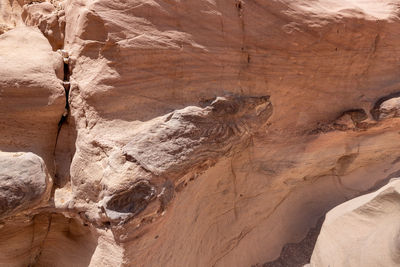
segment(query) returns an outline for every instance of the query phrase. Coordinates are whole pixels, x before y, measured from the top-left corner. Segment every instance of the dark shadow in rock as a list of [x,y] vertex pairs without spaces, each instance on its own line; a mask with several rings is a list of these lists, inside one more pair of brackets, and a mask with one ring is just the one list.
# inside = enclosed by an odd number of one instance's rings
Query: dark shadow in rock
[[386,177],[383,179],[376,182],[372,188],[368,190],[365,194],[371,193],[376,191],[378,190],[389,183],[391,179],[397,178],[400,177],[400,170],[398,170],[396,171],[391,173]]
[[54,154],[56,169],[55,177],[54,182],[55,186],[60,188],[65,186],[70,180],[70,166],[76,150],[75,146],[77,135],[75,120],[72,116],[68,116],[61,126],[58,134],[57,141],[55,149]]
[[307,235],[301,242],[297,243],[290,243],[284,246],[280,256],[277,260],[260,265],[252,266],[255,267],[302,267],[310,262],[311,256],[323,223],[325,217],[321,217],[318,221],[317,225],[309,231]]
[[111,220],[116,221],[124,221],[138,214],[145,209],[150,201],[154,199],[155,195],[155,189],[148,181],[143,180],[137,182],[127,190],[114,194],[107,200],[105,204],[105,208],[107,215]]

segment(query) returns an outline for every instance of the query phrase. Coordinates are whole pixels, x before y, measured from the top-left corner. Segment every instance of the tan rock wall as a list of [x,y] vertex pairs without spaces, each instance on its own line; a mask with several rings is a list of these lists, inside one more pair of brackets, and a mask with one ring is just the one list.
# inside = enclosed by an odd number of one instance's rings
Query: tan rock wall
[[[7,218],[1,231],[19,240],[18,228],[33,232],[34,227],[24,219],[50,218],[43,225],[48,227],[47,234],[31,234],[41,244],[33,249],[23,245],[11,259],[22,258],[12,264],[98,266],[249,266],[277,259],[284,244],[300,241],[323,214],[338,204],[361,194],[399,174],[399,125],[396,100],[390,100],[399,92],[398,1],[317,1],[205,0],[171,1],[157,0],[109,1],[68,0],[37,3],[1,2],[1,23],[10,27],[0,37],[0,151],[32,151],[43,159],[55,184],[47,205]],[[6,253],[0,253],[0,265],[11,264]],[[75,253],[80,255],[72,260],[68,255]],[[11,179],[22,179],[19,174]]]

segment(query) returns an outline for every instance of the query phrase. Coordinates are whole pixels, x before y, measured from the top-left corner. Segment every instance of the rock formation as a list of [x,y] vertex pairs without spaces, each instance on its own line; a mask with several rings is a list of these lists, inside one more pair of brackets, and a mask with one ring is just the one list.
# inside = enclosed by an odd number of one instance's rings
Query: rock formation
[[[399,58],[397,29],[399,25],[399,0],[350,0],[344,1],[320,0],[273,1],[251,0],[117,0],[77,0],[53,1],[0,0],[0,192],[0,266],[253,266],[267,264],[278,259],[284,245],[300,242],[326,212],[341,203],[377,188],[400,174]],[[309,263],[308,255],[296,265]]]
[[3,218],[11,216],[17,213],[35,208],[41,204],[47,204],[50,196],[51,183],[51,179],[41,158],[31,153],[9,153],[1,152],[0,157],[0,218]]
[[399,266],[400,262],[399,229],[399,194],[400,187],[399,180],[395,179],[388,184],[377,191],[351,200],[342,204],[328,212],[320,234],[312,257],[310,266]]

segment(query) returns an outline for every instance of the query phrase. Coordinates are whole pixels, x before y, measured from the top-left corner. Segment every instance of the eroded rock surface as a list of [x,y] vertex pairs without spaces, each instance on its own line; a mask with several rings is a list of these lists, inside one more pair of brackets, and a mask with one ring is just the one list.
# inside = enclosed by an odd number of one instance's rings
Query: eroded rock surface
[[123,149],[124,153],[128,160],[137,162],[146,170],[158,175],[179,177],[179,174],[184,174],[198,165],[206,161],[217,161],[219,157],[223,156],[242,140],[243,135],[250,136],[265,125],[272,112],[272,106],[266,97],[218,97],[205,108],[192,106],[174,112],[159,119],[155,123],[149,122],[145,134],[138,133]]
[[379,107],[378,112],[379,119],[385,119],[395,117],[400,117],[400,98],[398,97],[393,97],[395,98],[391,98],[383,102],[382,103]]
[[30,209],[37,208],[40,204],[45,205],[50,197],[50,192],[52,185],[52,181],[50,176],[42,159],[33,153],[8,153],[0,152],[0,219],[14,215],[19,212],[25,211]]
[[[286,244],[299,242],[328,210],[399,175],[400,163],[398,96],[400,90],[398,38],[399,13],[397,0],[365,1],[298,0],[263,1],[259,0],[117,1],[104,0],[26,1],[1,0],[0,13],[0,150],[6,152],[32,152],[42,158],[54,185],[49,198],[45,196],[39,208],[14,206],[24,214],[9,213],[0,221],[0,265],[11,266],[41,265],[70,266],[242,266],[262,265],[277,259]],[[16,249],[5,247],[8,239],[17,244]],[[25,165],[17,169],[22,173],[31,170]]]
[[138,214],[144,210],[147,206],[150,201],[154,199],[155,195],[155,188],[149,182],[145,181],[139,181],[131,187],[124,191],[115,193],[111,196],[104,199],[104,206],[106,211],[107,217],[114,221],[118,222],[126,222],[126,220]]
[[24,5],[23,10],[21,17],[25,24],[29,26],[37,26],[48,40],[52,46],[53,50],[61,49],[64,45],[65,19],[65,13],[62,7],[62,4],[55,1],[52,3],[44,1],[44,2],[27,5]]
[[63,64],[61,55],[53,51],[48,41],[37,28],[21,26],[0,35],[0,91],[0,151],[31,151],[44,159],[50,172],[54,171],[54,161],[53,156],[58,128],[58,123],[65,109],[65,93],[62,85],[63,71]]

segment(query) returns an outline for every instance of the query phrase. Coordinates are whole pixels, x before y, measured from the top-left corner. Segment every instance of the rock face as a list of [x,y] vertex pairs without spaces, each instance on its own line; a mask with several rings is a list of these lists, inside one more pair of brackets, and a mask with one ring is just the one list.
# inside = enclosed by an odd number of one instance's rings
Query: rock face
[[63,64],[61,55],[53,51],[47,40],[38,29],[21,26],[0,35],[0,83],[0,150],[5,151],[31,151],[43,158],[47,162],[47,167],[51,172],[54,167],[53,156],[58,128],[58,123],[65,109],[65,102],[64,89],[62,85],[63,73]]
[[28,5],[23,5],[23,11],[21,17],[26,25],[31,26],[37,26],[48,40],[52,46],[54,50],[63,48],[64,40],[65,22],[64,11],[62,7],[61,2],[55,5],[48,2],[39,3]]
[[400,262],[399,231],[400,227],[399,223],[400,187],[400,180],[394,179],[388,184],[377,191],[351,200],[340,205],[328,212],[311,259],[311,266],[399,266]]
[[50,196],[51,184],[51,179],[46,169],[46,166],[41,158],[31,153],[8,153],[0,152],[0,218],[8,217],[22,211],[34,208],[41,204],[46,204]]
[[[270,1],[252,0],[149,0],[113,1],[109,0],[21,1],[0,0],[0,151],[14,153],[31,152],[43,159],[42,170],[48,170],[46,183],[22,183],[16,178],[6,180],[20,188],[36,188],[31,202],[1,184],[0,191],[19,200],[12,205],[2,201],[7,210],[0,222],[0,266],[252,266],[284,261],[279,255],[286,244],[299,242],[328,210],[398,176],[400,168],[399,118],[398,103],[400,77],[397,70],[400,56],[398,35],[400,2],[396,0],[373,1],[289,0]],[[21,174],[32,172],[29,165],[14,165]],[[55,182],[49,195],[50,179]],[[7,155],[7,162],[15,159]]]
[[378,118],[380,119],[384,119],[394,117],[399,117],[400,115],[400,98],[398,97],[393,97],[382,102],[379,107],[376,111],[375,113]]
[[246,134],[250,136],[254,130],[266,123],[272,112],[272,107],[267,97],[234,97],[230,99],[223,97],[217,97],[210,105],[203,109],[191,106],[167,115],[153,123],[148,123],[147,135],[139,134],[133,137],[131,141],[123,148],[123,152],[128,160],[139,163],[144,169],[158,176],[162,175],[180,178],[178,175],[206,161],[216,161],[230,151],[235,144],[239,143],[242,136]]

